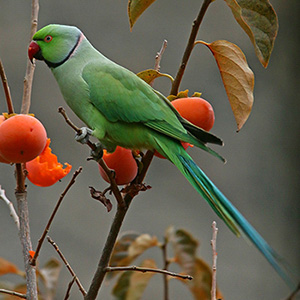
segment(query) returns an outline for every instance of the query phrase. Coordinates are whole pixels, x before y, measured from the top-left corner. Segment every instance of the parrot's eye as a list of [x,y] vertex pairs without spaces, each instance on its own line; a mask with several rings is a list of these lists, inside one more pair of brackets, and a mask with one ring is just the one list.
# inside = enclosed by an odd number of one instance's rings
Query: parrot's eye
[[53,38],[51,35],[47,35],[44,39],[45,42],[49,43]]

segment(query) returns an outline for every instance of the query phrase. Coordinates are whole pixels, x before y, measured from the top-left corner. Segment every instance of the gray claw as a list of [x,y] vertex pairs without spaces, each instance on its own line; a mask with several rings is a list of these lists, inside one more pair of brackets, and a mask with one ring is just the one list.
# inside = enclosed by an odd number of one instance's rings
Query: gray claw
[[86,127],[83,127],[79,130],[81,130],[81,134],[78,134],[78,132],[75,136],[75,140],[78,142],[83,143],[81,144],[86,144],[89,140],[90,135],[92,135],[92,130]]
[[92,159],[97,160],[95,161],[99,161],[103,156],[103,149],[104,149],[102,144],[100,143],[96,143],[96,149],[91,151],[91,155]]

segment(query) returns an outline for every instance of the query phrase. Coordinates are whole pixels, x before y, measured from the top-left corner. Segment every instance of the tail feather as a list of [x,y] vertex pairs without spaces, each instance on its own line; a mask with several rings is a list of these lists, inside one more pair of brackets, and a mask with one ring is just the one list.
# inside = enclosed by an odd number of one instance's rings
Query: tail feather
[[290,274],[291,272],[288,265],[283,258],[279,256],[245,218],[221,192],[198,166],[194,163],[192,159],[183,148],[181,145],[176,143],[176,149],[165,146],[162,142],[157,141],[162,154],[172,161],[181,172],[192,185],[203,197],[218,215],[226,224],[230,229],[234,233],[238,236],[241,234],[249,239],[258,249],[264,256],[289,287],[295,288],[295,284]]

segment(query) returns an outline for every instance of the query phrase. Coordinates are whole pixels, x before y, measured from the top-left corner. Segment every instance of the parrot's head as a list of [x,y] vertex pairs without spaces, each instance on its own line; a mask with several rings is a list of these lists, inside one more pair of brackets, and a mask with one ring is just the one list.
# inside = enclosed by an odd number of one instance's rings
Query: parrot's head
[[44,27],[35,33],[31,42],[28,49],[28,56],[32,63],[33,58],[40,60],[44,60],[48,66],[52,68],[60,65],[66,61],[73,53],[77,47],[83,35],[79,29],[73,26],[57,25],[52,24]]

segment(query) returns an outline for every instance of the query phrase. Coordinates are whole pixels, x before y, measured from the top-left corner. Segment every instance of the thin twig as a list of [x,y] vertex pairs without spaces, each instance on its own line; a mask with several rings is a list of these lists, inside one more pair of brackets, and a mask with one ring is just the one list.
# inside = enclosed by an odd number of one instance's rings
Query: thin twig
[[5,289],[0,289],[0,293],[2,293],[7,294],[12,296],[16,296],[20,298],[27,299],[26,295],[24,294],[19,293],[14,291],[10,291]]
[[[22,100],[21,113],[26,114],[29,112],[31,101],[31,96],[33,77],[34,73],[35,65],[32,64],[28,58],[27,60],[27,64],[26,73],[24,79],[23,97]],[[39,0],[32,0],[31,13],[31,24],[30,37],[29,41],[31,41],[33,36],[37,30],[38,15],[39,9]]]
[[107,267],[106,270],[107,272],[120,271],[136,271],[146,273],[144,272],[149,272],[158,273],[171,276],[174,277],[179,277],[177,278],[192,280],[193,278],[192,276],[188,275],[183,275],[178,273],[167,271],[168,270],[150,268],[146,268],[135,266],[126,266],[124,267]]
[[164,40],[162,46],[160,50],[157,54],[155,58],[155,61],[154,70],[159,71],[160,69],[160,62],[162,58],[162,56],[167,46],[167,40]]
[[5,94],[7,106],[8,112],[10,114],[14,113],[14,109],[12,100],[8,83],[4,68],[4,67],[0,58],[0,75],[2,82]]
[[65,189],[60,196],[60,197],[50,217],[48,222],[40,239],[39,239],[37,247],[34,255],[30,263],[31,263],[32,267],[36,265],[36,261],[39,254],[40,250],[45,238],[48,233],[53,220],[65,196],[69,190],[75,182],[76,178],[81,172],[82,171],[82,167],[79,167],[79,169],[75,171],[69,183]]
[[213,262],[212,269],[212,279],[211,296],[211,300],[216,300],[216,296],[217,286],[216,282],[217,268],[217,257],[216,244],[218,228],[216,227],[216,223],[214,220],[212,224],[212,229],[213,231],[211,243],[212,249]]
[[76,279],[76,277],[73,277],[72,281],[68,284],[68,286],[65,297],[64,296],[64,300],[65,300],[69,299],[70,295],[70,291]]
[[86,294],[86,292],[79,280],[77,276],[73,270],[63,254],[60,250],[56,243],[52,240],[50,236],[47,236],[47,239],[50,244],[54,247],[60,257],[67,268],[71,274],[74,279],[75,277],[75,281],[77,285],[83,296],[87,295]]
[[13,219],[19,231],[20,227],[19,218],[11,201],[7,198],[5,194],[5,190],[1,188],[1,184],[0,186],[0,199],[2,199],[7,205],[9,209],[10,213],[10,215]]
[[300,283],[299,283],[295,290],[288,296],[286,300],[292,300],[297,299],[294,297],[296,297],[300,290]]
[[[164,270],[166,270],[167,272],[170,262],[169,258],[168,260],[167,250],[167,246],[168,242],[166,236],[162,245],[163,258],[164,264]],[[168,300],[169,298],[169,281],[167,277],[168,276],[164,276],[164,300]]]
[[[103,169],[106,173],[110,181],[111,185],[111,190],[115,197],[118,203],[118,205],[124,206],[125,204],[122,196],[119,190],[114,177],[111,171],[107,166],[103,159],[101,158],[98,162],[99,164]],[[58,111],[64,118],[67,124],[79,135],[82,133],[82,130],[78,127],[70,120],[65,111],[63,107],[58,107]],[[96,145],[90,141],[88,139],[87,144],[92,151],[96,150]]]
[[195,40],[204,16],[208,7],[212,1],[213,0],[204,0],[199,13],[196,20],[193,23],[192,29],[182,60],[176,76],[174,81],[172,85],[172,88],[170,94],[172,95],[176,95],[178,94],[179,86],[181,82],[185,69],[193,49]]

